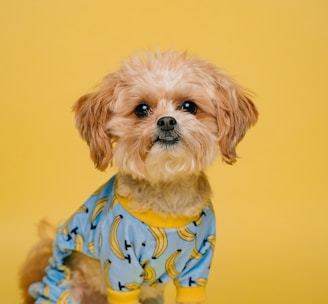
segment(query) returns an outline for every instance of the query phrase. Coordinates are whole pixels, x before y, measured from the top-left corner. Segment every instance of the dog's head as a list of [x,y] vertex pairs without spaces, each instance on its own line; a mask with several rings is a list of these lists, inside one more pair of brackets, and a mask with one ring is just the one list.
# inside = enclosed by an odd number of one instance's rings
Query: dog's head
[[214,160],[219,151],[224,161],[230,164],[236,161],[236,147],[248,128],[257,121],[257,110],[245,91],[224,72],[203,60],[190,57],[185,53],[170,51],[149,53],[134,56],[128,62],[124,62],[119,70],[106,76],[101,87],[97,91],[81,97],[74,106],[76,114],[76,123],[81,135],[88,143],[93,161],[98,169],[105,170],[113,161],[120,171],[137,177],[158,180],[174,178],[180,174],[198,174]]

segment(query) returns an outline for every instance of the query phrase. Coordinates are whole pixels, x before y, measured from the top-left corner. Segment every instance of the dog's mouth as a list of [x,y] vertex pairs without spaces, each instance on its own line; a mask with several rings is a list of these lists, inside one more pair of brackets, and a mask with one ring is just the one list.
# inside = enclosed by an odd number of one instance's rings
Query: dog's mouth
[[167,131],[165,132],[161,132],[156,138],[154,142],[155,143],[166,146],[172,146],[176,144],[180,141],[180,136],[175,132],[171,131]]

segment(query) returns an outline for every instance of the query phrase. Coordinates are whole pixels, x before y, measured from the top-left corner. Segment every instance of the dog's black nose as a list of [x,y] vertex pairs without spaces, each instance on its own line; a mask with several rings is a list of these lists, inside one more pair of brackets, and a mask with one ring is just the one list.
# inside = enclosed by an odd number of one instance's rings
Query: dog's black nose
[[172,130],[177,123],[177,122],[174,117],[168,116],[163,116],[165,117],[161,117],[157,122],[158,128],[159,126],[162,131],[168,131]]

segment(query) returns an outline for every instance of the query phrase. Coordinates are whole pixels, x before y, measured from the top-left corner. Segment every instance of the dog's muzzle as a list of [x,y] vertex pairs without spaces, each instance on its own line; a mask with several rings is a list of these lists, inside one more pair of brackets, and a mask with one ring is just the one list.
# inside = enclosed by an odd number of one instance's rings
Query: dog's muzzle
[[180,138],[178,134],[176,129],[177,127],[177,122],[175,118],[170,116],[165,116],[160,118],[157,122],[158,135],[155,141],[157,143],[159,143],[167,146],[168,145],[172,145],[176,144],[179,140]]

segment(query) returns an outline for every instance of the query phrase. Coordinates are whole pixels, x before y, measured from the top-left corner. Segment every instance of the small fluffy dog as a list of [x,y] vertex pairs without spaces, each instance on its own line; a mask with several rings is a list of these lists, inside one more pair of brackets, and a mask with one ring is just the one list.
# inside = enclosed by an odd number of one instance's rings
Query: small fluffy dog
[[89,304],[108,303],[112,304],[163,303],[163,287],[169,280],[173,280],[177,290],[176,303],[202,303],[205,298],[205,290],[215,243],[215,219],[210,201],[211,189],[204,171],[220,153],[224,161],[232,165],[236,160],[236,146],[247,130],[257,119],[257,110],[245,90],[220,69],[201,59],[190,57],[186,54],[172,51],[158,52],[135,56],[123,63],[120,69],[106,76],[101,87],[96,91],[80,98],[74,106],[77,127],[82,137],[89,145],[92,159],[98,169],[103,170],[113,163],[118,167],[118,173],[99,189],[63,224],[57,229],[54,241],[44,238],[31,252],[23,268],[20,285],[25,291],[25,303],[68,303]]

